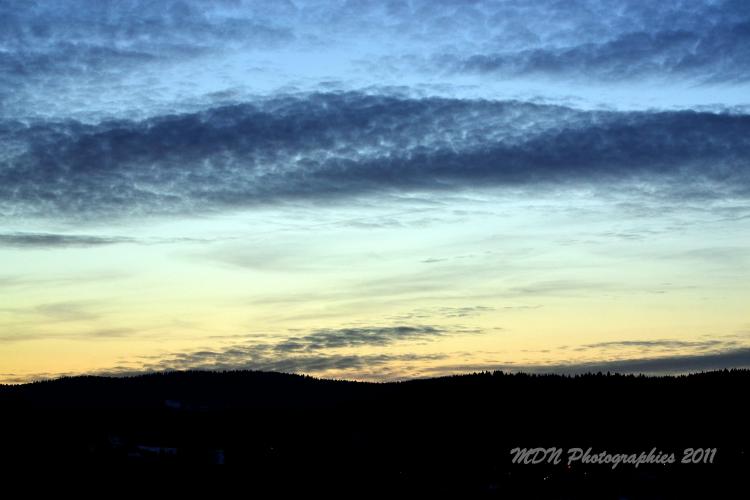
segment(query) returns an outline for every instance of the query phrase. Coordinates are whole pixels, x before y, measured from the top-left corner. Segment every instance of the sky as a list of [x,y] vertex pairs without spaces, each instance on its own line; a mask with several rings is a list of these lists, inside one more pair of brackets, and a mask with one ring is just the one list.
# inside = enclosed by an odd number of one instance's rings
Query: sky
[[750,4],[744,0],[544,0],[278,1],[0,0],[0,384],[79,374],[123,375],[162,370],[272,370],[335,378],[382,381],[486,370],[574,373],[593,371],[664,374],[750,366]]

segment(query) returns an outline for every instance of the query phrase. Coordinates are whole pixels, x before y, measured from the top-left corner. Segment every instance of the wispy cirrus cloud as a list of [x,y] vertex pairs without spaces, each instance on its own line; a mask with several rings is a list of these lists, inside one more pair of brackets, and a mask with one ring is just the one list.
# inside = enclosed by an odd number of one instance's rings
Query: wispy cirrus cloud
[[77,331],[67,332],[42,331],[17,333],[10,331],[0,334],[0,344],[7,344],[34,341],[67,340],[88,342],[93,341],[103,341],[136,337],[144,332],[134,328],[126,328],[83,328]]
[[98,247],[119,244],[153,245],[183,243],[211,243],[232,238],[159,237],[143,237],[139,238],[124,236],[107,236],[76,234],[56,233],[10,232],[8,233],[0,233],[0,248],[4,247],[28,249],[53,249]]
[[674,350],[681,349],[686,349],[701,350],[735,346],[739,342],[733,341],[728,341],[724,339],[692,340],[666,339],[656,339],[654,340],[630,340],[612,341],[587,344],[579,347],[578,350],[597,349],[637,349],[641,350],[660,349]]
[[17,232],[11,233],[0,234],[0,247],[37,248],[87,247],[93,247],[123,243],[131,243],[135,239],[127,237],[112,237],[70,234],[40,233],[32,233]]
[[423,320],[431,318],[439,318],[452,319],[477,317],[496,310],[494,307],[484,306],[468,306],[454,307],[444,306],[433,308],[424,308],[392,316],[391,319],[396,320]]

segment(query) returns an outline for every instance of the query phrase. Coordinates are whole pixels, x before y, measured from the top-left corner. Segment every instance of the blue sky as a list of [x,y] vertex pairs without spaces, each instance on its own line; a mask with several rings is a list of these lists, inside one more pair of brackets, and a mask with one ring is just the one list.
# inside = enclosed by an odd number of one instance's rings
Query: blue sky
[[0,1],[0,379],[11,382],[75,373],[123,373],[167,369],[271,369],[368,380],[398,379],[480,369],[580,372],[594,367],[660,373],[749,365],[750,170],[750,6],[741,1],[536,1],[282,2]]

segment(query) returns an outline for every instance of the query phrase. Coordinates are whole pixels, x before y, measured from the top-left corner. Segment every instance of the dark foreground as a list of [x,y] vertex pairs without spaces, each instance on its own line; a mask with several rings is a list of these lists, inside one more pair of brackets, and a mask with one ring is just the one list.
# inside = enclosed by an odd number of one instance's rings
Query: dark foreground
[[[0,386],[0,408],[4,431],[2,457],[5,466],[126,466],[143,464],[198,465],[225,464],[222,474],[241,477],[247,491],[269,487],[279,490],[343,490],[359,497],[362,492],[454,493],[503,498],[750,498],[750,435],[747,405],[750,371],[734,370],[671,378],[594,375],[575,377],[514,375],[489,373],[387,384],[371,384],[322,380],[286,374],[254,372],[207,373],[199,372],[158,374],[129,378],[80,377],[18,386]],[[631,454],[674,455],[674,463],[612,466],[575,461],[568,465],[570,448],[589,449],[591,454]],[[561,448],[559,463],[513,464],[511,451],[515,448]],[[542,461],[543,451],[526,459]],[[695,449],[682,464],[687,448]]]

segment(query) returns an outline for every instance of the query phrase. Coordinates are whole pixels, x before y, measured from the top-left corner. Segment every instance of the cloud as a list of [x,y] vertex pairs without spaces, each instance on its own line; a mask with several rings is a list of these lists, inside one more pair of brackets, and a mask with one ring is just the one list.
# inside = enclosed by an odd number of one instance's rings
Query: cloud
[[[390,327],[365,327],[315,330],[305,335],[276,339],[272,337],[231,337],[231,343],[211,348],[150,355],[132,359],[122,367],[96,372],[101,374],[121,375],[174,370],[239,370],[246,369],[323,375],[333,373],[338,377],[362,380],[389,380],[480,371],[494,371],[570,374],[604,372],[664,375],[733,368],[750,368],[750,348],[733,339],[743,336],[729,336],[724,339],[711,339],[688,341],[666,339],[604,342],[584,345],[583,349],[639,349],[646,353],[653,349],[681,351],[674,354],[598,360],[574,359],[549,363],[529,364],[506,361],[454,362],[470,353],[420,353],[405,351],[402,346],[411,341],[477,331],[464,329],[450,330],[427,326],[402,325]],[[60,337],[72,339],[95,338],[105,339],[137,335],[137,331],[125,329],[107,329]],[[366,347],[386,347],[396,343],[402,344],[397,352],[356,353],[346,349]],[[0,337],[0,342],[14,341],[12,334]]]
[[699,27],[695,30],[666,29],[654,32],[636,31],[619,34],[615,38],[563,47],[547,47],[492,54],[478,54],[466,57],[438,57],[438,64],[449,66],[453,71],[502,74],[508,76],[563,76],[580,80],[599,79],[609,81],[655,77],[664,79],[673,78],[693,78],[705,83],[712,82],[745,82],[750,80],[750,17],[745,17],[737,21]]
[[531,283],[522,286],[512,287],[504,294],[508,296],[527,296],[550,295],[557,296],[569,294],[584,294],[594,292],[600,293],[614,290],[616,287],[614,283],[600,282],[592,282],[576,280],[551,280]]
[[131,238],[125,237],[109,237],[81,235],[43,233],[17,233],[10,233],[0,234],[0,246],[28,248],[49,248],[72,247],[91,247],[121,243],[127,243],[135,241]]
[[[12,343],[34,341],[40,340],[47,341],[52,340],[83,341],[119,339],[141,335],[143,332],[136,329],[128,328],[105,328],[101,329],[85,329],[78,331],[67,332],[63,333],[55,332],[33,332],[13,333],[9,332],[0,334],[0,343]],[[78,321],[78,319],[65,319],[65,321]]]
[[519,187],[577,185],[609,186],[629,182],[650,194],[655,192],[680,198],[746,197],[750,192],[746,161],[750,156],[750,116],[727,113],[693,112],[619,112],[579,111],[563,107],[529,103],[429,98],[424,99],[355,93],[336,93],[284,97],[138,121],[123,120],[90,125],[76,122],[2,123],[9,145],[0,174],[0,212],[43,216],[96,217],[219,210],[295,199],[328,200],[366,194],[423,190],[435,192],[472,187]]
[[79,302],[57,302],[53,303],[42,304],[25,311],[23,311],[33,315],[56,321],[86,321],[98,319],[99,315],[92,313],[87,310],[90,304]]
[[284,358],[255,360],[248,360],[244,363],[236,364],[223,364],[193,365],[193,369],[225,369],[229,370],[246,369],[292,373],[320,373],[332,370],[341,371],[357,371],[378,369],[388,364],[413,362],[429,360],[442,359],[442,355],[388,354],[360,355],[354,354],[349,355],[339,354],[317,354]]
[[[383,381],[497,370],[510,373],[523,372],[529,373],[573,375],[577,374],[605,372],[625,374],[674,375],[737,368],[750,368],[750,348],[738,348],[717,353],[658,357],[599,362],[538,365],[531,365],[492,363],[449,363],[451,356],[444,354],[388,354],[354,355],[318,354],[273,359],[239,356],[235,359],[213,359],[213,355],[187,354],[137,366],[127,365],[96,371],[95,375],[128,376],[153,372],[176,370],[255,370],[307,374],[322,376],[333,373],[337,378],[363,380]],[[35,380],[81,375],[77,373],[10,374],[0,374],[5,383],[25,383]]]
[[670,339],[665,339],[661,340],[630,340],[602,342],[584,345],[579,349],[628,349],[632,348],[643,349],[693,349],[702,350],[737,345],[735,341],[720,340],[716,339],[708,340],[693,341]]
[[493,311],[494,307],[482,306],[466,306],[462,307],[444,307],[438,308],[437,313],[447,318],[455,318],[474,317]]
[[41,277],[29,274],[0,275],[0,289],[29,289],[42,287],[46,289],[59,288],[64,288],[68,289],[73,285],[88,283],[112,282],[118,280],[130,277],[130,273],[118,272],[93,272],[89,273],[59,274],[49,274]]
[[[750,8],[744,0],[629,2],[621,0],[549,0],[362,2],[127,1],[45,0],[22,2],[0,2],[0,220],[23,221],[33,218],[99,223],[117,218],[139,220],[148,215],[212,214],[268,204],[369,202],[372,207],[404,194],[422,193],[427,200],[440,201],[461,191],[513,189],[548,195],[559,188],[578,187],[608,196],[625,194],[640,211],[643,198],[665,199],[678,205],[715,199],[739,203],[750,198],[750,116],[747,109],[608,111],[461,96],[505,96],[526,90],[506,76],[542,81],[553,97],[558,92],[544,82],[574,79],[584,89],[572,99],[602,95],[584,87],[625,80],[639,103],[609,102],[610,106],[643,107],[651,105],[634,82],[655,77],[682,107],[685,89],[695,83],[746,84],[750,73]],[[324,352],[435,339],[458,332],[437,327],[410,325],[315,330],[274,343],[198,352],[172,360],[176,366],[232,366],[243,363],[271,369],[386,365],[395,358]],[[364,282],[355,295],[376,302],[384,297],[414,299],[470,278],[468,271],[439,255],[422,260],[433,271]],[[153,244],[199,240],[13,231],[0,234],[0,247],[19,249],[93,248],[119,244]],[[617,291],[621,285],[570,280],[536,281],[531,277],[492,297],[562,296]],[[260,249],[223,252],[224,262],[250,268],[306,270],[309,262]],[[69,287],[87,277],[0,276],[0,288]],[[674,257],[701,261],[721,255],[730,267],[747,262],[741,246],[686,251]],[[337,222],[358,228],[423,226],[440,219],[402,220],[394,215]],[[637,345],[624,342],[586,346],[593,349],[711,349],[730,346],[669,343],[657,340]],[[65,320],[84,313],[59,303],[34,312],[42,318]],[[476,316],[488,310],[468,307],[433,310],[431,315],[451,319]],[[648,236],[647,232],[609,231],[598,236],[634,240]],[[740,87],[715,94],[723,103],[737,101]],[[318,295],[346,297],[353,310],[350,290],[317,291]],[[126,331],[103,330],[85,335],[104,338],[130,334]],[[284,296],[285,301],[310,300],[310,296]],[[484,274],[493,272],[486,262],[478,262]],[[382,87],[364,87],[382,76]]]
[[[204,2],[193,0],[154,3],[144,0],[107,2],[94,6],[88,1],[13,3],[0,3],[1,39],[5,47],[0,58],[3,74],[10,79],[17,75],[28,78],[40,73],[75,75],[158,62],[189,60],[210,54],[216,57],[234,50],[255,51],[310,45],[322,48],[356,46],[367,40],[369,51],[394,57],[426,53],[438,56],[452,50],[456,55],[456,67],[462,71],[501,72],[508,74],[547,73],[568,75],[584,71],[588,77],[631,77],[651,73],[699,75],[730,80],[747,79],[750,11],[742,0],[684,2],[675,0],[652,4],[611,0],[572,0],[562,4],[554,0],[542,0],[534,2],[506,1],[416,0],[408,3],[354,2]],[[346,51],[348,57],[356,60],[362,50]]]
[[[412,353],[344,354],[324,352],[307,353],[296,355],[275,353],[266,346],[235,346],[221,350],[178,353],[125,368],[123,374],[127,374],[171,370],[237,370],[246,369],[323,375],[331,371],[337,372],[338,377],[362,380],[395,380],[407,378],[496,370],[511,372],[574,374],[605,372],[631,374],[666,375],[735,368],[750,368],[750,348],[744,347],[724,349],[718,352],[596,361],[572,361],[564,363],[538,364],[476,362],[456,363],[451,361],[457,356],[445,353],[420,354]],[[115,369],[104,373],[118,374]]]
[[[613,0],[574,0],[563,3],[543,0],[531,3],[514,1],[497,2],[487,1],[461,5],[446,1],[439,7],[446,15],[442,20],[443,36],[430,30],[437,25],[437,18],[427,15],[421,17],[421,27],[433,42],[433,49],[405,42],[401,54],[389,52],[381,64],[396,67],[416,66],[428,74],[473,74],[531,79],[544,77],[573,79],[581,83],[657,78],[663,81],[714,83],[730,83],[747,82],[750,77],[750,9],[740,0],[682,2],[666,1],[654,4]],[[414,40],[418,36],[405,24],[401,27]]]
[[328,352],[278,353],[271,345],[260,345],[234,345],[227,348],[216,350],[175,353],[154,361],[146,361],[142,365],[129,369],[133,371],[147,372],[171,370],[235,370],[242,369],[302,373],[319,373],[331,370],[350,371],[360,371],[379,370],[393,363],[405,369],[408,363],[421,361],[442,359],[446,356],[439,354],[416,354],[412,353],[396,354],[387,353],[369,354],[334,353]]
[[672,373],[683,373],[731,368],[750,368],[750,348],[743,347],[714,353],[666,356],[654,358],[630,359],[612,361],[583,363],[576,365],[557,367],[563,373],[572,373],[606,371],[621,373],[667,374]]
[[421,339],[428,339],[449,334],[446,330],[432,326],[386,326],[384,327],[353,327],[349,328],[316,330],[306,335],[297,337],[291,337],[275,345],[273,349],[279,352],[297,352],[344,348],[352,348],[366,346],[385,346],[399,341]]
[[750,348],[741,347],[722,350],[718,352],[611,360],[593,361],[572,361],[565,363],[538,364],[490,363],[454,363],[424,367],[423,373],[431,375],[438,375],[482,371],[495,371],[562,374],[576,374],[606,372],[628,374],[667,375],[736,368],[750,368]]
[[235,238],[209,238],[165,237],[138,238],[119,236],[103,236],[72,234],[46,233],[11,232],[13,233],[0,233],[0,247],[9,247],[29,249],[46,249],[98,247],[107,245],[122,244],[154,245],[180,243],[210,243]]
[[294,39],[288,27],[274,26],[269,15],[286,13],[281,9],[257,7],[232,8],[231,2],[166,1],[155,4],[146,0],[119,2],[107,1],[95,4],[87,0],[74,0],[64,3],[44,1],[16,4],[5,2],[0,3],[0,16],[3,20],[0,38],[5,49],[0,55],[0,67],[7,80],[19,76],[26,78],[47,74],[77,75],[137,64],[194,57],[216,50],[229,42],[240,44],[246,48],[257,49],[273,47]]
[[[376,80],[392,87],[432,88],[460,94],[467,89],[465,75],[479,76],[479,88],[487,88],[485,95],[495,95],[496,86],[519,76],[527,81],[575,79],[577,88],[592,83],[659,77],[660,82],[685,87],[684,83],[747,83],[750,72],[749,37],[750,13],[744,0],[636,2],[621,0],[539,0],[531,3],[518,0],[413,0],[409,2],[270,2],[181,0],[157,2],[142,0],[92,2],[85,0],[31,2],[0,2],[0,99],[5,115],[24,119],[41,116],[80,117],[95,121],[102,116],[152,116],[158,113],[273,92],[280,88],[309,89],[358,89]],[[577,96],[592,97],[584,87]]]
[[441,317],[450,319],[457,318],[461,318],[476,317],[494,311],[495,307],[481,306],[473,306],[451,307],[443,306],[445,307],[427,308],[416,309],[410,312],[391,316],[390,319],[397,320],[414,320]]
[[210,349],[179,352],[157,356],[145,357],[131,369],[137,371],[153,371],[195,369],[218,370],[247,369],[290,372],[315,373],[333,370],[365,372],[373,369],[372,377],[377,378],[388,372],[416,370],[410,363],[443,359],[447,356],[439,353],[423,354],[404,352],[351,353],[350,349],[369,347],[385,348],[397,343],[402,344],[417,340],[426,340],[453,335],[479,333],[475,330],[460,327],[442,328],[426,325],[394,325],[390,326],[367,326],[313,330],[306,334],[265,341],[255,338]]

